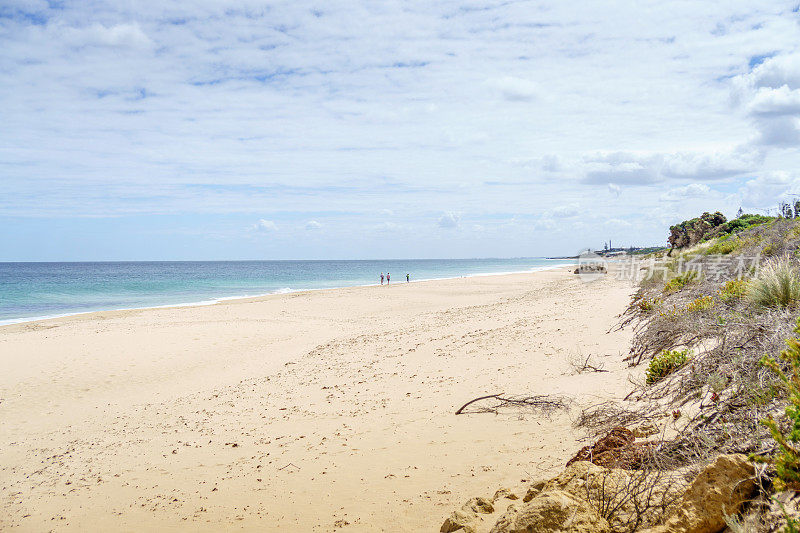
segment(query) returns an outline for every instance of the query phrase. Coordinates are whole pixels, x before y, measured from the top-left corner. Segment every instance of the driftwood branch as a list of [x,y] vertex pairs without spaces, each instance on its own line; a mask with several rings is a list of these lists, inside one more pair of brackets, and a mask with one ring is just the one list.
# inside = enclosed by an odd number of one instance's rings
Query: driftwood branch
[[580,374],[590,371],[595,372],[607,372],[609,371],[604,369],[604,363],[594,364],[591,360],[591,353],[585,357],[585,359],[581,356],[571,361],[571,364],[577,373]]
[[455,413],[457,415],[462,414],[463,410],[468,406],[472,404],[481,400],[492,398],[498,398],[502,393],[499,394],[489,395],[476,398],[472,400],[471,400],[459,408]]
[[[479,397],[469,401],[460,407],[455,413],[457,415],[461,414],[492,413],[496,414],[500,408],[511,406],[533,408],[548,411],[566,407],[565,403],[561,398],[549,397],[543,395],[523,396],[504,396],[504,393],[498,393]],[[478,402],[491,399],[495,401],[490,404],[477,407],[473,410],[465,411],[467,407]]]

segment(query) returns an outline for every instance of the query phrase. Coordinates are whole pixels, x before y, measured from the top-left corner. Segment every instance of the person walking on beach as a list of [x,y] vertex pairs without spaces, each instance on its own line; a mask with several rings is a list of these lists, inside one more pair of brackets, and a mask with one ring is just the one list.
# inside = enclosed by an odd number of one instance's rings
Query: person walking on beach
[[380,278],[381,285],[385,284],[384,283],[384,275],[385,274],[381,273]]
[[411,282],[410,281],[410,275],[407,273],[406,275],[407,283]]
[[387,287],[389,285],[390,281],[390,275],[387,271],[386,278]]

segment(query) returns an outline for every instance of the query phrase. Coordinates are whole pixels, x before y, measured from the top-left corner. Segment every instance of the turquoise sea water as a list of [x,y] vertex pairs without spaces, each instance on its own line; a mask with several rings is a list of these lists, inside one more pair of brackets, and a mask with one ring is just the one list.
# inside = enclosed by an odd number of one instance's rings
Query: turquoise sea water
[[405,282],[405,274],[409,272],[412,281],[497,273],[539,270],[572,262],[535,258],[509,259],[395,260],[331,261],[210,261],[188,262],[128,262],[0,263],[0,324],[86,312],[171,305],[212,303],[221,299],[303,290],[378,284],[381,273],[391,272],[393,283]]

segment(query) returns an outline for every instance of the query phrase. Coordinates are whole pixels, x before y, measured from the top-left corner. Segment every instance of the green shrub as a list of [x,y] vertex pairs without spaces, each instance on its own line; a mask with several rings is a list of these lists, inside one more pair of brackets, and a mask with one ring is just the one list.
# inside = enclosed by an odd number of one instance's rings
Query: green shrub
[[768,243],[762,248],[761,253],[766,256],[776,255],[775,254],[780,251],[781,245],[775,242]]
[[[774,482],[777,490],[784,490],[788,487],[796,489],[800,484],[800,417],[800,339],[795,338],[786,340],[788,348],[781,352],[779,357],[790,364],[790,376],[784,373],[775,359],[765,356],[760,363],[774,372],[780,379],[789,396],[789,404],[785,411],[789,424],[788,432],[784,434],[780,429],[777,422],[770,416],[760,422],[768,428],[772,437],[778,445],[778,454],[774,457],[752,456],[757,460],[774,464],[777,474],[777,478]],[[800,336],[800,319],[794,332]]]
[[700,217],[684,221],[679,224],[670,227],[670,235],[667,240],[671,247],[679,249],[693,246],[698,243],[708,234],[727,221],[726,217],[720,212],[712,213],[704,212]]
[[735,279],[727,281],[725,284],[720,290],[720,298],[725,302],[743,298],[747,295],[748,289],[748,280],[740,279]]
[[645,312],[650,312],[654,309],[660,304],[661,300],[657,298],[643,298],[638,300],[636,304],[640,311]]
[[660,354],[652,359],[647,370],[646,381],[647,384],[653,384],[659,381],[672,372],[685,364],[688,359],[689,350],[676,351],[672,350],[665,350]]
[[689,271],[681,275],[675,277],[666,283],[663,289],[663,293],[671,293],[680,290],[697,279],[697,272],[693,271]]
[[782,257],[767,264],[763,269],[758,279],[752,281],[749,285],[748,295],[749,299],[758,305],[765,307],[787,307],[795,305],[800,299],[800,278],[797,269],[788,257]]
[[689,312],[698,312],[707,310],[711,308],[713,304],[713,297],[709,296],[703,296],[698,298],[687,304],[686,309]]
[[756,214],[743,214],[743,215],[733,220],[728,221],[721,225],[713,232],[713,236],[721,236],[735,234],[751,227],[774,221],[774,217],[765,216]]
[[741,246],[742,242],[739,238],[730,238],[730,236],[724,236],[703,251],[707,255],[726,255],[731,253],[736,250]]

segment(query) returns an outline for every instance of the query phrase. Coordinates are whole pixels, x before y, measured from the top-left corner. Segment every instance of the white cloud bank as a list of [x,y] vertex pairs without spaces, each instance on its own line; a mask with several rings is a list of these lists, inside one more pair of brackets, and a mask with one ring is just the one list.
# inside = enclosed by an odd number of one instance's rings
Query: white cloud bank
[[[0,215],[18,225],[0,237],[0,251],[23,247],[9,236],[39,232],[36,220],[94,220],[127,215],[139,224],[160,216],[169,232],[213,219],[241,233],[259,219],[258,231],[277,232],[302,253],[405,256],[528,255],[554,247],[567,253],[610,237],[602,220],[630,220],[629,238],[661,240],[668,222],[702,208],[735,211],[741,203],[764,208],[774,203],[772,196],[794,191],[793,172],[800,167],[800,25],[792,4],[741,1],[637,4],[481,2],[470,6],[448,2],[310,4],[293,1],[235,0],[227,3],[142,0],[134,6],[105,0],[67,3],[9,0],[0,5],[0,179]],[[369,230],[385,223],[398,224],[406,237],[389,250]],[[434,224],[446,229],[481,226],[482,249],[471,251],[470,231],[429,231]],[[111,224],[91,226],[110,243],[119,241]]]
[[708,185],[697,183],[693,183],[688,185],[671,189],[659,197],[663,201],[682,201],[691,198],[696,198],[706,196],[711,191]]

